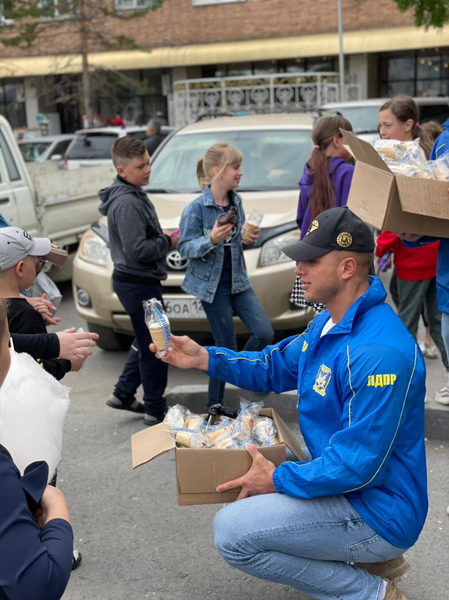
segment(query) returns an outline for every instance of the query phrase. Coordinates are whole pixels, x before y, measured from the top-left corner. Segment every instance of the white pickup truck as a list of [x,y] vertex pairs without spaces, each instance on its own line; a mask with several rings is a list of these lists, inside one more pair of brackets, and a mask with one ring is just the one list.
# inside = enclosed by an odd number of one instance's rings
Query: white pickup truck
[[[79,241],[83,234],[98,217],[99,190],[111,184],[116,172],[112,165],[105,165],[74,171],[59,170],[56,162],[35,163],[25,164],[9,122],[0,115],[0,214],[8,221],[26,230],[33,236],[49,237],[53,243],[68,250],[70,258],[74,256]],[[63,270],[54,273],[54,278],[60,281],[71,278],[72,260],[68,260]]]

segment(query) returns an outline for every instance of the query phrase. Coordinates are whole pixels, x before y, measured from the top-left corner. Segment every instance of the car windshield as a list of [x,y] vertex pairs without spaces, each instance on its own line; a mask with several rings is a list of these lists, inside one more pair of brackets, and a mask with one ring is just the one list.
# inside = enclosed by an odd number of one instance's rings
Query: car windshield
[[178,193],[198,192],[200,190],[196,174],[197,160],[204,155],[209,147],[220,141],[225,142],[241,150],[243,154],[243,162],[242,166],[243,176],[240,183],[239,191],[298,190],[298,181],[301,177],[304,166],[310,156],[313,147],[310,129],[281,130],[247,130],[184,134],[174,135],[161,149],[153,161],[150,183],[146,191]]
[[321,114],[334,114],[337,112],[347,119],[351,124],[355,134],[371,133],[378,133],[378,124],[379,106],[363,106],[341,107],[335,106],[331,109],[323,109]]
[[111,159],[111,149],[113,144],[117,138],[117,134],[103,134],[90,133],[88,134],[80,134],[76,136],[75,140],[69,149],[68,154],[68,159]]
[[27,142],[19,144],[20,150],[26,162],[32,162],[37,161],[47,148],[49,148],[52,142]]

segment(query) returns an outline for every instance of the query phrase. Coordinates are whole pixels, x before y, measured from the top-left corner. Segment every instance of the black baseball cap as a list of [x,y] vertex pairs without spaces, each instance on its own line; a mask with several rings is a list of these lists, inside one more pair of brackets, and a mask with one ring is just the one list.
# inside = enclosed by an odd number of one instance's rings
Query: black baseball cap
[[312,222],[303,240],[292,243],[282,248],[283,252],[292,259],[298,262],[314,259],[336,250],[341,250],[364,253],[372,253],[374,249],[374,239],[370,228],[356,215],[348,207],[336,207],[320,213]]

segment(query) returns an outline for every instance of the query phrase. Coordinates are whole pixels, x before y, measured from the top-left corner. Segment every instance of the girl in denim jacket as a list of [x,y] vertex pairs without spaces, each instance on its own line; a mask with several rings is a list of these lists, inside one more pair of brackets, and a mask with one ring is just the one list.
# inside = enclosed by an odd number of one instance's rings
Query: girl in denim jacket
[[[182,257],[190,259],[182,289],[200,299],[210,324],[216,346],[237,350],[237,343],[233,320],[234,315],[238,316],[249,330],[250,336],[245,346],[246,351],[260,351],[273,340],[274,334],[270,323],[248,279],[244,261],[242,244],[251,245],[257,238],[257,232],[245,239],[241,238],[245,219],[241,197],[235,191],[241,179],[242,152],[226,143],[217,143],[212,146],[198,162],[197,174],[203,193],[183,211],[180,228],[181,230],[178,249]],[[208,407],[223,402],[224,382],[210,379],[209,386]],[[236,223],[221,225],[216,221],[220,215],[229,211],[232,206],[237,210]]]

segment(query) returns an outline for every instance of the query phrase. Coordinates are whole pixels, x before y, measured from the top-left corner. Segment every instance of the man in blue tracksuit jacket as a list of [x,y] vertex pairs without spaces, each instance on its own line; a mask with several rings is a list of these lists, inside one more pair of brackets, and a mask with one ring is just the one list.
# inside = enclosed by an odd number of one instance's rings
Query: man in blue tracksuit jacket
[[374,245],[370,229],[346,207],[327,210],[314,219],[305,238],[284,249],[288,256],[299,262],[295,272],[301,276],[306,300],[325,303],[327,310],[315,318],[302,335],[292,337],[261,352],[235,352],[222,348],[203,348],[186,337],[173,337],[174,349],[164,360],[181,368],[199,368],[216,378],[259,392],[298,390],[298,407],[302,433],[311,457],[308,461],[291,460],[276,468],[250,443],[246,448],[254,462],[247,475],[218,487],[219,492],[240,487],[239,502],[228,505],[214,517],[216,547],[229,564],[254,576],[289,585],[319,600],[406,600],[393,581],[409,567],[400,555],[416,542],[426,518],[427,506],[424,424],[425,365],[416,342],[390,307],[385,304],[386,293],[379,279],[368,276]]

